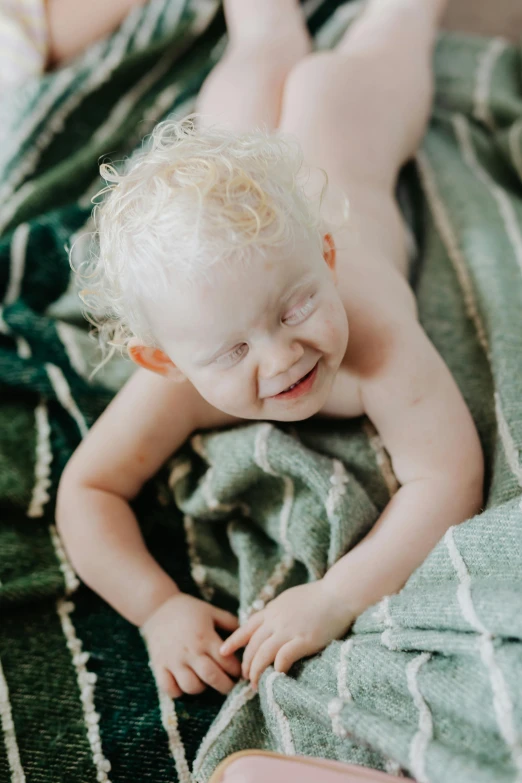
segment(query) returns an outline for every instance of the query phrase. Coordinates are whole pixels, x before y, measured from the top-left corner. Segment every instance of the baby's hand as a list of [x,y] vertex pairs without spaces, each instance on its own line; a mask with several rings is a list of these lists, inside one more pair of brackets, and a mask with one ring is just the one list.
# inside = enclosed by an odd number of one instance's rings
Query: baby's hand
[[345,634],[354,620],[354,614],[349,611],[341,597],[330,593],[324,582],[320,581],[292,588],[284,592],[270,603],[266,608],[256,613],[221,645],[221,653],[227,656],[246,644],[242,666],[242,673],[256,689],[261,673],[273,662],[277,672],[287,672],[293,664],[302,657],[309,656],[321,650],[331,641]]
[[241,669],[240,663],[234,655],[220,653],[222,639],[215,630],[216,626],[228,631],[236,630],[238,623],[236,617],[203,601],[182,593],[177,593],[160,606],[144,623],[141,630],[147,643],[153,671],[159,688],[173,698],[178,698],[184,692],[190,694],[201,693],[208,685],[225,695],[235,685],[231,677],[239,677]]

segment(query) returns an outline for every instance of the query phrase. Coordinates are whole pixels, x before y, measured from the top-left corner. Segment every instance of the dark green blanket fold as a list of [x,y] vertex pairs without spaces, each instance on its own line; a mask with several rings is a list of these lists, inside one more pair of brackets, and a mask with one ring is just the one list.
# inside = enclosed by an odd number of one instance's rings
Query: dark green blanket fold
[[[4,135],[0,149],[0,720],[0,783],[206,781],[220,759],[237,749],[256,747],[334,758],[407,773],[422,783],[521,783],[522,779],[522,326],[522,51],[497,40],[442,36],[436,55],[437,98],[430,130],[415,165],[409,166],[403,181],[419,248],[414,279],[422,323],[454,374],[477,423],[487,460],[487,503],[483,514],[449,532],[399,593],[359,617],[352,634],[282,676],[268,669],[257,696],[241,682],[225,702],[212,692],[174,702],[158,696],[140,634],[75,579],[54,528],[54,499],[60,473],[71,453],[129,372],[120,359],[89,383],[96,347],[87,337],[70,279],[66,247],[90,229],[90,197],[101,185],[96,173],[99,156],[124,157],[165,115],[190,113],[200,84],[223,49],[224,25],[218,2],[197,0],[152,0],[108,40],[97,45],[67,69],[48,76],[2,104]],[[223,432],[196,435],[144,489],[134,506],[151,550],[185,590],[244,613],[290,585],[316,578],[372,526],[397,484],[377,434],[365,420],[280,427],[261,422]],[[304,4],[321,47],[335,44],[349,15],[328,0]]]

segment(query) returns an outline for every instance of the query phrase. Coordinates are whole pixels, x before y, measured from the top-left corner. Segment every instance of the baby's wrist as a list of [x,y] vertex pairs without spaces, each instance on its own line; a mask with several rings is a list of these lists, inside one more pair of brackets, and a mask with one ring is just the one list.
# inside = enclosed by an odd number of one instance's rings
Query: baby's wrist
[[328,571],[320,581],[322,590],[327,597],[328,604],[332,613],[346,621],[348,628],[360,613],[366,608],[359,599],[355,591],[351,591],[347,592],[344,585],[340,584],[335,573]]
[[151,587],[149,594],[141,603],[139,610],[136,615],[136,619],[132,621],[141,629],[149,619],[168,601],[175,596],[182,594],[178,587],[170,578],[169,582],[165,582]]

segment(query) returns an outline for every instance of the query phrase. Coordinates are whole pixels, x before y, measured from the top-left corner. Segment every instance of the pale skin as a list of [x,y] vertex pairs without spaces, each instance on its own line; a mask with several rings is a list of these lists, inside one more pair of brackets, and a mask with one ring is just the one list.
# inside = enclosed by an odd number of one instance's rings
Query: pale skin
[[[245,270],[220,270],[205,284],[168,289],[163,300],[151,303],[150,316],[161,350],[133,343],[128,352],[141,367],[100,418],[66,467],[58,495],[57,521],[70,556],[81,577],[124,616],[143,630],[159,686],[172,696],[199,692],[209,685],[226,694],[240,673],[255,685],[270,663],[280,672],[346,634],[357,615],[386,595],[398,591],[451,525],[462,523],[482,508],[483,458],[475,426],[455,381],[418,322],[414,297],[406,279],[407,261],[403,226],[393,193],[399,167],[417,151],[430,111],[432,47],[446,0],[370,0],[360,18],[333,53],[307,54],[310,47],[296,0],[230,0],[224,4],[232,37],[226,57],[205,83],[198,108],[205,118],[245,130],[261,122],[299,137],[307,163],[321,168],[349,195],[355,231],[337,242],[335,234],[325,236],[322,254],[304,241],[289,252],[260,257]],[[238,628],[236,617],[183,594],[147,551],[129,502],[194,430],[233,424],[246,419],[299,420],[315,415],[350,417],[364,414],[374,423],[391,458],[400,487],[369,534],[318,581],[287,590]],[[312,387],[296,398],[279,395],[313,369]],[[274,47],[272,30],[278,29],[286,47]],[[216,628],[233,632],[223,644]],[[242,669],[234,654],[245,646]]]
[[95,41],[108,35],[117,28],[134,7],[144,5],[148,0],[112,0],[108,2],[104,0],[91,0],[87,3],[82,0],[46,0],[45,4],[48,32],[48,68],[60,66],[65,62],[74,58]]

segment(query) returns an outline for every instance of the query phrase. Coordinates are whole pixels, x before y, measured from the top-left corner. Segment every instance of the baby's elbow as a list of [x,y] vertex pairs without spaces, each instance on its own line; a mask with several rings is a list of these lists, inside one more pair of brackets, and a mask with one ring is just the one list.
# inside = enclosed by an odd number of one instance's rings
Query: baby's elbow
[[70,527],[76,516],[74,510],[77,506],[82,483],[80,478],[75,470],[71,467],[71,461],[63,470],[59,483],[57,493],[55,515],[56,526],[61,536],[66,537],[69,531]]
[[482,510],[484,499],[484,488],[485,474],[484,457],[481,449],[480,454],[477,458],[475,467],[470,477],[470,493],[476,498],[477,504],[477,513]]
[[451,510],[452,524],[456,524],[470,519],[478,514],[483,510],[484,498],[484,456],[477,436],[476,443],[468,443],[465,448],[454,449],[452,453],[446,453],[445,459],[440,461],[438,468],[432,475],[433,484],[439,487],[438,492],[442,502]]
[[485,477],[484,456],[479,443],[467,452],[466,456],[456,468],[454,472],[454,479],[456,483],[459,494],[465,507],[466,519],[474,516],[482,511],[484,502],[484,481]]
[[63,538],[67,531],[67,521],[70,516],[68,512],[68,508],[70,505],[70,499],[71,490],[65,473],[62,474],[58,487],[55,512],[55,522],[58,531]]

